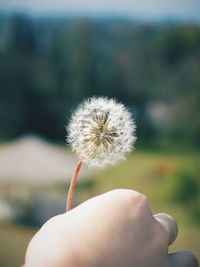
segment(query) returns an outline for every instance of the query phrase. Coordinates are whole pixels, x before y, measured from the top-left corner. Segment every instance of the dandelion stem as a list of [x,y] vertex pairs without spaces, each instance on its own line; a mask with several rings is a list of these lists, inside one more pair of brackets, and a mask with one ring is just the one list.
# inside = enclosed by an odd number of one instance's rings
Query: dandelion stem
[[68,211],[72,209],[72,201],[74,190],[76,183],[79,172],[81,167],[83,163],[81,159],[77,164],[73,177],[71,180],[70,186],[68,191],[68,195],[66,205],[66,211]]

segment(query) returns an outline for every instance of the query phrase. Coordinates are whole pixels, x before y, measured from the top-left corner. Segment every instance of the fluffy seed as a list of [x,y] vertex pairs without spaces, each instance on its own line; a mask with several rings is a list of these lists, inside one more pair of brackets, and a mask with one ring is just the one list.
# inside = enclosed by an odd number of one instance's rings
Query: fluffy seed
[[67,141],[71,146],[73,151],[76,151],[80,159],[81,159],[90,166],[97,166],[102,167],[108,164],[113,164],[117,161],[123,159],[126,153],[131,151],[136,138],[134,135],[135,125],[130,113],[121,103],[117,103],[115,100],[102,97],[96,98],[97,97],[92,97],[81,104],[75,111],[67,128]]

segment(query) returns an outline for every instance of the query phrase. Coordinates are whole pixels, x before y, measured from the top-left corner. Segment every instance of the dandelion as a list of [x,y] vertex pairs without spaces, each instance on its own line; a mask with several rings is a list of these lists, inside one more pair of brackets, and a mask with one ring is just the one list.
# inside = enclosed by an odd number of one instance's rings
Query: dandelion
[[75,111],[67,128],[67,141],[71,146],[72,150],[76,152],[79,159],[68,193],[67,210],[71,210],[71,205],[73,193],[79,171],[83,163],[83,162],[92,167],[103,167],[109,164],[114,164],[119,160],[125,159],[125,154],[131,151],[136,138],[134,135],[135,129],[135,124],[131,116],[131,113],[127,110],[123,104],[119,103],[114,100],[103,97],[92,97],[81,104]]

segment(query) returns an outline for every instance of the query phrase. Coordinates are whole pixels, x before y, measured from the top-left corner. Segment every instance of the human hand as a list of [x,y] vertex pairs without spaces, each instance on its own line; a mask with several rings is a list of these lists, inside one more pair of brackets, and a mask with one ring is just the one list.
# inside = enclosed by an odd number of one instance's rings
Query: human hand
[[88,200],[69,212],[56,216],[46,222],[33,238],[27,248],[25,267],[127,267],[198,267],[197,259],[189,252],[180,252],[168,255],[168,247],[175,239],[177,235],[177,224],[171,216],[164,214],[158,214],[153,216],[145,196],[135,191],[124,189],[117,189]]

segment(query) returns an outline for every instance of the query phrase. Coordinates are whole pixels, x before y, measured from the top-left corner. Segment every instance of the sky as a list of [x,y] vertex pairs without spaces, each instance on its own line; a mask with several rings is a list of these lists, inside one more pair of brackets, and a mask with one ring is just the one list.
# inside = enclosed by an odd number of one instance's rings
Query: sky
[[0,0],[0,10],[8,12],[16,12],[16,11],[28,13],[35,15],[70,15],[93,16],[91,17],[100,16],[116,16],[144,20],[179,20],[187,22],[200,22],[200,0]]

